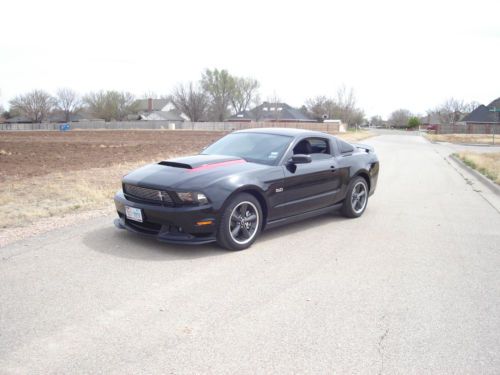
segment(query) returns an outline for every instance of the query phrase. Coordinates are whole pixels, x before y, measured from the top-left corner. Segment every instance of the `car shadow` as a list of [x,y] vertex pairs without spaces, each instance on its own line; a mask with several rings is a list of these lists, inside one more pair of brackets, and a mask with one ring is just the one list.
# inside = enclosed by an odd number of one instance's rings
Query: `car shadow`
[[192,259],[228,254],[228,252],[214,244],[202,245],[204,246],[179,245],[164,243],[123,230],[115,228],[111,222],[110,225],[105,227],[94,230],[87,233],[83,236],[83,242],[86,246],[95,251],[106,254],[119,257],[132,259],[154,261],[168,261]]
[[[177,245],[160,242],[154,239],[145,237],[120,229],[115,228],[111,222],[110,225],[102,228],[87,232],[83,237],[83,244],[94,251],[118,257],[141,260],[154,261],[166,261],[185,260],[224,255],[228,255],[234,252],[222,248],[215,244],[197,245]],[[264,231],[256,241],[259,243],[270,241],[287,236],[287,235],[329,225],[337,221],[345,220],[345,218],[338,213],[334,212],[286,225]],[[286,237],[282,240],[286,241]]]
[[310,229],[316,229],[320,227],[330,225],[335,222],[340,221],[346,220],[345,216],[342,216],[340,212],[335,212],[331,213],[328,213],[318,216],[300,221],[290,224],[288,224],[264,231],[261,235],[257,242],[264,242],[272,240],[289,235],[294,233],[306,231]]

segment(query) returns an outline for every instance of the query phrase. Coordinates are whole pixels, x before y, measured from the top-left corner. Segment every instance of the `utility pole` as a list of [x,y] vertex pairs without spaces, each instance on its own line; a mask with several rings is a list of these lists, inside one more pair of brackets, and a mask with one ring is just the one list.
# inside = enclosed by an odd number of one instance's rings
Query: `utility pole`
[[490,112],[497,113],[498,119],[497,123],[494,122],[493,124],[494,128],[493,129],[493,145],[495,145],[495,139],[496,129],[499,125],[500,127],[500,108],[493,107],[493,108],[489,110]]

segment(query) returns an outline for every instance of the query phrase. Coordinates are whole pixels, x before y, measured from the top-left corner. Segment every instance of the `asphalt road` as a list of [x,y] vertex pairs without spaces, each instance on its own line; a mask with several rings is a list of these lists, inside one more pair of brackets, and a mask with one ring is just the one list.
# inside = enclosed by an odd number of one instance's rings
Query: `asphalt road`
[[500,374],[500,213],[475,184],[458,172],[434,145],[417,136],[385,135],[368,140],[380,154],[381,172],[378,189],[362,219],[349,220],[333,214],[265,233],[249,251],[227,252],[214,246],[184,247],[165,245],[133,236],[112,226],[111,217],[90,221],[0,249],[0,373],[93,373],[116,374],[150,373],[177,374],[204,373],[230,374],[307,373],[321,374],[340,373],[396,374],[401,373],[460,373]]

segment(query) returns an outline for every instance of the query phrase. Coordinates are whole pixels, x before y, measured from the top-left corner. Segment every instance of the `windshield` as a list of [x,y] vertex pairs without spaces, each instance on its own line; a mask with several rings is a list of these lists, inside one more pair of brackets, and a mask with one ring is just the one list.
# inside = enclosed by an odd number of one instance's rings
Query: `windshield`
[[212,155],[224,155],[240,157],[250,162],[272,165],[276,163],[282,156],[293,137],[272,134],[254,133],[232,133],[222,138],[205,149],[201,154]]

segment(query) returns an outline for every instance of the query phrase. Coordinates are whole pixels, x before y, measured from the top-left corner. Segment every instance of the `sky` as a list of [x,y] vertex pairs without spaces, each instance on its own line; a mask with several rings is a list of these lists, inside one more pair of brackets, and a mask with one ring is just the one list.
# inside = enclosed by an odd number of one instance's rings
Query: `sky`
[[420,114],[452,97],[466,101],[475,101],[485,104],[500,96],[500,1],[481,0],[469,1],[428,0],[412,1],[321,1],[317,0],[297,1],[225,1],[221,0],[143,1],[46,0],[42,1],[4,0],[1,5],[0,40],[0,102],[5,108],[12,97],[34,89],[43,89],[53,93],[60,87],[70,87],[82,94],[103,89],[127,90],[139,96],[148,91],[167,95],[177,83],[199,80],[202,71],[207,68],[227,69],[231,74],[258,79],[261,84],[260,95],[262,99],[277,96],[292,106],[300,106],[309,98],[320,95],[334,96],[341,85],[353,88],[359,105],[368,116],[379,115],[386,118],[394,109],[405,108]]

